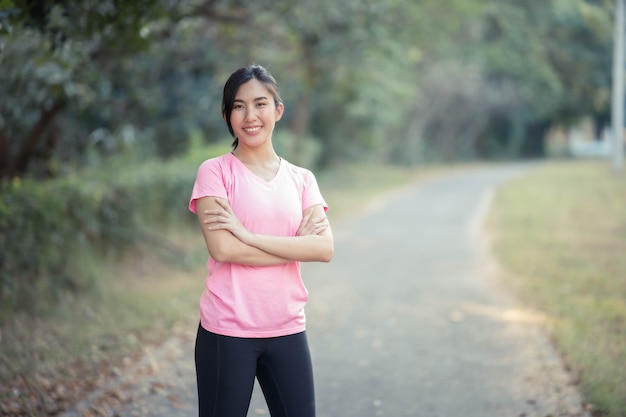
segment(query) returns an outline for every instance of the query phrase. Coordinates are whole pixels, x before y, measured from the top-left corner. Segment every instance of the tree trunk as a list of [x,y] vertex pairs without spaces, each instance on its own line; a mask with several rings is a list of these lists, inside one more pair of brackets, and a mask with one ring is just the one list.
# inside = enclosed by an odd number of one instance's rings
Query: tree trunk
[[3,130],[0,130],[0,180],[4,177],[3,173],[7,170],[9,152],[9,141],[7,136]]
[[411,120],[407,129],[404,143],[398,151],[398,157],[401,163],[410,166],[415,166],[420,161],[424,159],[423,148],[423,125],[424,120],[419,111],[415,111],[411,116]]
[[549,122],[537,122],[528,127],[526,133],[526,137],[521,147],[521,156],[525,158],[540,158],[545,157],[546,152],[545,147],[545,137],[549,126]]
[[39,119],[26,136],[22,142],[17,154],[14,158],[7,157],[8,161],[1,173],[2,177],[12,177],[26,170],[29,161],[36,149],[38,144],[45,132],[51,122],[64,106],[63,102],[57,102],[50,108],[41,112]]
[[297,160],[301,156],[302,148],[302,139],[305,135],[307,133],[310,121],[310,91],[303,91],[298,98],[295,107],[291,128],[294,137],[293,152]]
[[316,64],[314,54],[314,49],[319,42],[318,38],[314,36],[307,36],[305,35],[301,41],[302,60],[303,66],[302,70],[303,78],[301,82],[301,91],[295,106],[294,114],[291,126],[291,130],[294,137],[293,152],[296,162],[302,158],[303,146],[303,138],[309,130],[309,126],[311,117],[311,97],[317,82]]

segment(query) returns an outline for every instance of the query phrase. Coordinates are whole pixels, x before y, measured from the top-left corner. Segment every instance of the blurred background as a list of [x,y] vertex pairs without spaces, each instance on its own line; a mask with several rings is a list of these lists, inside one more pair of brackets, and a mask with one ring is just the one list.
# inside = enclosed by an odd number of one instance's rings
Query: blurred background
[[312,167],[324,167],[349,159],[415,164],[422,161],[485,158],[543,157],[551,151],[565,152],[568,146],[558,142],[552,150],[550,138],[562,138],[584,122],[586,139],[601,139],[610,117],[613,0],[496,1],[482,0],[418,1],[385,0],[257,1],[152,0],[137,2],[113,1],[1,1],[0,6],[1,66],[0,173],[4,179],[18,176],[55,177],[82,166],[104,163],[108,157],[123,155],[138,159],[171,158],[186,152],[195,140],[206,144],[223,140],[227,134],[220,116],[221,87],[230,72],[252,62],[267,66],[280,83],[287,110],[278,135],[288,157]]
[[0,0],[0,343],[0,381],[20,381],[0,392],[0,400],[12,397],[15,415],[52,415],[73,399],[73,384],[66,384],[62,395],[50,388],[52,380],[76,378],[63,365],[79,359],[92,363],[125,355],[156,334],[155,322],[169,333],[183,317],[194,316],[206,252],[187,203],[199,162],[229,150],[230,138],[220,115],[222,85],[233,70],[255,62],[267,67],[278,81],[287,110],[274,135],[276,149],[286,159],[314,170],[333,201],[361,199],[361,182],[373,193],[411,179],[418,168],[499,161],[566,159],[576,156],[610,156],[611,99],[615,0],[252,0]]

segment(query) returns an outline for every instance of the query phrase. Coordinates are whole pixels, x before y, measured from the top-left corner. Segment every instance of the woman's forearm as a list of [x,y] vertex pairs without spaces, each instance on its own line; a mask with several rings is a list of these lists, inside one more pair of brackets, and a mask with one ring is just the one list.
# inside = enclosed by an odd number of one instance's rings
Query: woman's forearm
[[[246,244],[239,239],[227,230],[208,230],[203,220],[203,216],[198,214],[198,219],[209,255],[216,261],[221,262],[228,262],[251,266],[268,266],[284,264],[290,262],[290,259],[280,257],[266,252],[258,248]],[[218,207],[215,198],[204,198],[197,201],[197,206],[200,213],[212,207]]]
[[329,232],[318,235],[292,236],[294,237],[251,234],[249,240],[245,243],[269,254],[282,258],[304,262],[329,262],[333,256],[333,241],[332,236]]
[[[328,262],[333,258],[333,239],[331,230],[322,205],[314,205],[304,211],[302,220],[296,236],[265,235],[253,233],[243,226],[226,200],[216,198],[208,200],[207,204],[212,206],[203,211],[205,217],[199,216],[199,220],[204,226],[203,231],[211,254],[230,262],[247,263],[251,258],[238,252],[244,249],[249,253],[250,247],[272,255],[280,259],[286,259],[292,261],[311,262],[315,261]],[[259,253],[253,253],[252,258],[257,259]],[[237,247],[238,242],[246,246]]]
[[215,260],[219,262],[228,262],[251,266],[268,266],[284,264],[292,261],[292,260],[269,253],[258,248],[247,244],[241,241],[233,236],[232,239],[222,240],[219,245],[214,245],[208,246],[210,256]]

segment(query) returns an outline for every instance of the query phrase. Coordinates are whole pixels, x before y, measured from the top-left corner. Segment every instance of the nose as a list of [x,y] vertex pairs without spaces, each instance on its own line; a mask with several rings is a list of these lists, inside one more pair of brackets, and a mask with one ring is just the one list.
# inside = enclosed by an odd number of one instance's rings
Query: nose
[[256,119],[256,110],[253,105],[252,107],[247,107],[245,114],[245,120],[248,121],[252,121]]

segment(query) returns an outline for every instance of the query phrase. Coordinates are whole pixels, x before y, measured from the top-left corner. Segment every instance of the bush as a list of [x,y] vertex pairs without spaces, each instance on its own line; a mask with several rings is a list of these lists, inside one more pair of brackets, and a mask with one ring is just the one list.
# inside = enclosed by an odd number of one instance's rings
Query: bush
[[59,291],[76,291],[89,286],[95,277],[85,276],[85,271],[81,271],[78,254],[94,253],[100,256],[116,255],[148,234],[157,233],[165,227],[179,223],[186,218],[195,224],[195,219],[186,209],[197,168],[201,161],[215,154],[223,153],[225,148],[220,146],[195,151],[186,157],[165,164],[154,162],[90,173],[46,182],[16,179],[0,184],[0,306],[0,320],[16,311],[32,312],[50,300],[54,301]]

